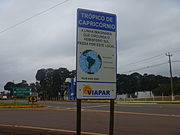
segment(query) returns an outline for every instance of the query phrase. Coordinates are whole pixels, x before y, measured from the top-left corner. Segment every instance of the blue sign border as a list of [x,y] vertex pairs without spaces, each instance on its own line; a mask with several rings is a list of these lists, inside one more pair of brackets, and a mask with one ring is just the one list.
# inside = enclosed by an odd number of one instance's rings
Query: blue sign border
[[[115,32],[116,51],[116,77],[117,75],[117,16],[114,14],[108,13],[97,11],[90,10],[78,8],[77,11],[77,19],[76,36],[76,84],[75,82],[76,86],[76,99],[81,100],[115,100],[117,97],[117,93],[115,97],[116,98],[109,98],[103,99],[97,98],[97,99],[77,98],[77,82],[80,82],[78,81],[77,80],[77,59],[78,45],[77,40],[78,42],[78,27],[88,28],[93,29],[103,30],[107,31],[111,31]],[[92,13],[94,15],[99,15],[99,16],[101,15],[109,17],[110,17],[114,18],[112,19],[113,21],[108,22],[101,20],[101,21],[96,19],[96,21],[92,21],[92,22],[96,22],[100,23],[100,22],[108,24],[115,25],[115,29],[114,29],[111,27],[105,28],[107,27],[98,27],[93,25],[89,25],[81,24],[78,23],[81,18],[82,20],[82,16],[79,15],[82,13]],[[87,18],[83,20],[87,21],[91,21],[93,19],[89,18]],[[100,82],[87,82],[90,83],[102,83]],[[117,82],[117,81],[115,82],[110,82],[112,83],[116,83],[116,84],[117,85]],[[103,83],[105,83],[104,81]],[[118,87],[116,86],[116,88]]]
[[77,26],[80,27],[95,29],[101,30],[110,31],[116,32],[117,27],[116,22],[116,18],[117,18],[115,14],[106,13],[102,12],[95,11],[82,9],[78,9],[77,12]]

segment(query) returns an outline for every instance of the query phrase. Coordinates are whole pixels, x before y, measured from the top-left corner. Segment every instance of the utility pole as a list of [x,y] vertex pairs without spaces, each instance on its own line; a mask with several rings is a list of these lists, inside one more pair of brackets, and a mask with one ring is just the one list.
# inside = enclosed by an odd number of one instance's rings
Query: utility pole
[[171,98],[173,102],[174,99],[174,94],[173,89],[173,85],[172,72],[171,59],[172,54],[169,52],[168,51],[165,55],[169,57],[169,61],[170,73],[170,77],[171,91]]

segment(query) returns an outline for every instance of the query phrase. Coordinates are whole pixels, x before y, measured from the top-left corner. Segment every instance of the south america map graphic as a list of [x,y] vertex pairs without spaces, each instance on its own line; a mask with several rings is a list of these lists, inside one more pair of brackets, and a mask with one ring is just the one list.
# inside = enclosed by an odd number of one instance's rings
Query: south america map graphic
[[100,55],[99,54],[98,55],[96,51],[92,50],[85,50],[80,56],[80,66],[83,71],[89,74],[94,74],[100,70],[102,65],[102,60]]

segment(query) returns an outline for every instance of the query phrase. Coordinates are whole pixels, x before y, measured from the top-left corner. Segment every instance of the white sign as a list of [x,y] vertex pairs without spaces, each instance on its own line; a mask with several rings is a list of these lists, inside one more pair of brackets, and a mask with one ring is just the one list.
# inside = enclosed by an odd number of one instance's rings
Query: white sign
[[76,88],[77,99],[116,99],[116,84],[117,62],[117,56],[116,33],[116,15],[102,12],[90,11],[91,10],[78,9],[77,14],[77,50],[76,54],[77,60],[76,64],[77,70],[77,75]]

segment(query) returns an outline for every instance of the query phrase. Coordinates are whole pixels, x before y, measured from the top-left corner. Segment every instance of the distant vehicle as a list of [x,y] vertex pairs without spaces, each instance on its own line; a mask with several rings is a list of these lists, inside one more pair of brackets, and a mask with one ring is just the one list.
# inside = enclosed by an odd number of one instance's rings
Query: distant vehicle
[[2,100],[7,100],[7,96],[2,96]]

